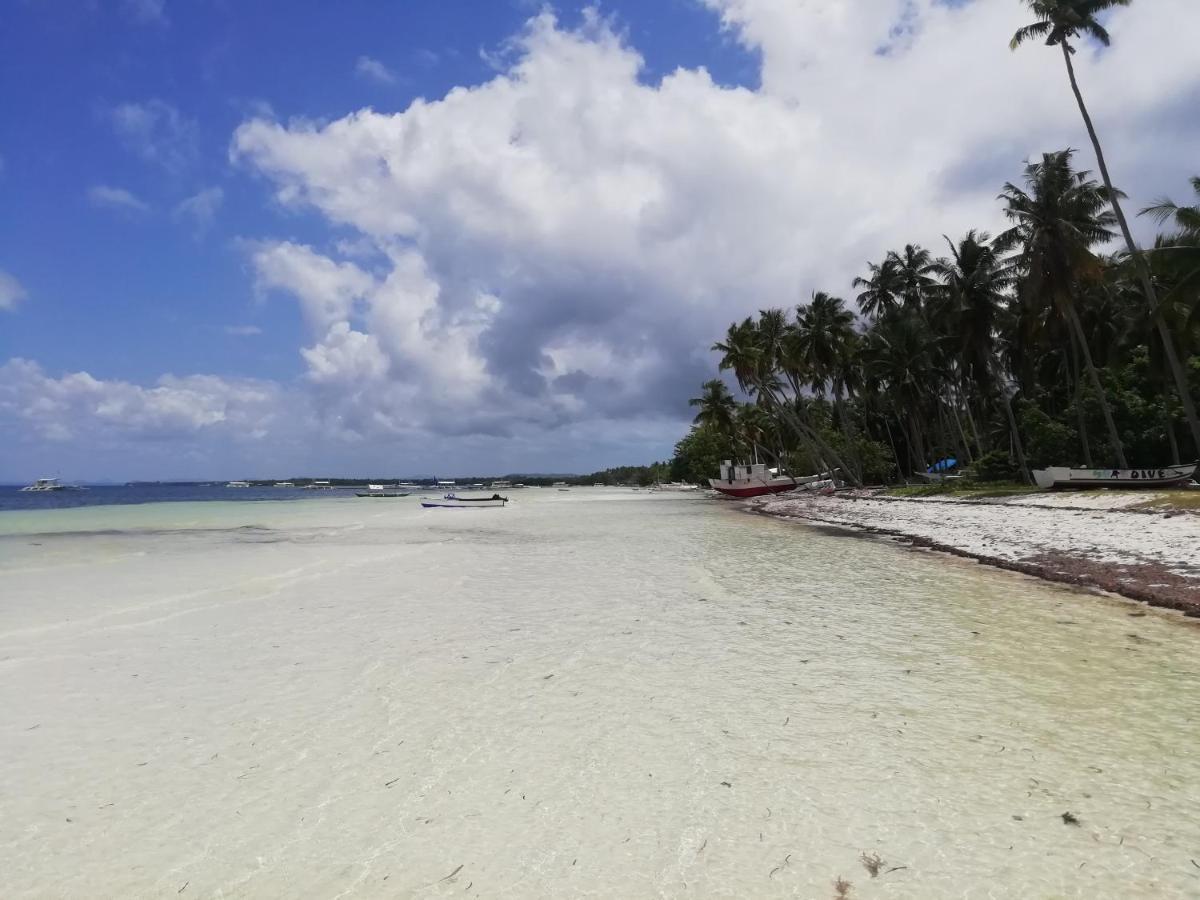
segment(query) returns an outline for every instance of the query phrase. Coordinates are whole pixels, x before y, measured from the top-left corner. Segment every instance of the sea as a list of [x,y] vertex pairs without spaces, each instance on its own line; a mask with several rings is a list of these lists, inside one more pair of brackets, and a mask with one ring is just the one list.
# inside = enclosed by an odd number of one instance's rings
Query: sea
[[418,496],[386,500],[327,495],[222,489],[96,488],[82,496],[5,498],[0,517],[0,897],[907,898],[1200,897],[1200,633],[1173,615],[903,546],[748,514],[736,503],[701,496],[604,488],[514,491],[506,509],[421,509]]

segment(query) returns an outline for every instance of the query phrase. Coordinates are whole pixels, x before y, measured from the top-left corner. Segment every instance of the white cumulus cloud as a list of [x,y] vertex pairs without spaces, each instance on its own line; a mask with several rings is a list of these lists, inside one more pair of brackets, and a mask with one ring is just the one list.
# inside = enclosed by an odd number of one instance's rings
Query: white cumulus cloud
[[[759,90],[718,86],[705,71],[682,69],[647,83],[639,54],[594,12],[578,30],[563,29],[549,12],[533,18],[493,80],[392,114],[363,110],[328,124],[249,120],[234,135],[234,159],[272,179],[282,205],[318,210],[332,226],[373,242],[386,260],[372,271],[306,250],[316,275],[278,286],[297,294],[320,348],[332,340],[338,349],[304,354],[326,384],[343,365],[355,384],[371,378],[405,398],[414,387],[480,430],[498,427],[491,410],[504,409],[508,421],[552,427],[584,419],[684,416],[686,398],[713,365],[707,349],[730,321],[766,305],[791,306],[817,288],[845,293],[865,262],[908,240],[939,248],[942,235],[1001,223],[995,195],[1028,155],[1086,141],[1059,57],[1039,46],[1010,53],[1007,40],[1026,17],[1018,3],[945,4],[939,0],[708,1],[735,38],[763,55]],[[1135,203],[1180,182],[1193,166],[1186,140],[1145,141],[1144,132],[1177,119],[1179,97],[1200,97],[1200,69],[1191,64],[1183,21],[1200,24],[1200,8],[1187,0],[1160,0],[1169,9],[1119,11],[1113,16],[1114,50],[1079,53],[1079,72]]]

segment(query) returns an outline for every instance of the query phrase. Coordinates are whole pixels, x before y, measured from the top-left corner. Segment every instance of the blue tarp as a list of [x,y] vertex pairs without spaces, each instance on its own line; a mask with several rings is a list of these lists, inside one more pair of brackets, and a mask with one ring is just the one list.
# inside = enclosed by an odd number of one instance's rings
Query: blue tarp
[[948,458],[940,461],[931,466],[927,470],[927,472],[931,473],[947,471],[957,466],[957,460],[954,458]]

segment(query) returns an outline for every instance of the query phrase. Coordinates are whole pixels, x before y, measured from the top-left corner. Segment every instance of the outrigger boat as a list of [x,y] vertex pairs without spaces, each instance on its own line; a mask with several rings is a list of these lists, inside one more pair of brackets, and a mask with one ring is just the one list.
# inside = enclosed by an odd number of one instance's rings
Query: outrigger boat
[[1165,488],[1185,485],[1191,482],[1197,471],[1198,463],[1184,465],[1142,469],[1074,469],[1066,467],[1054,467],[1033,471],[1034,481],[1044,490],[1059,489],[1110,488],[1123,489],[1142,489]]
[[453,493],[448,493],[441,499],[424,499],[421,504],[423,508],[449,508],[460,509],[504,507],[509,500],[495,493],[492,497],[459,497]]
[[817,489],[833,486],[834,480],[831,472],[797,478],[783,473],[777,469],[768,469],[764,463],[737,465],[726,459],[720,466],[720,478],[709,480],[709,487],[727,496],[746,498],[786,492],[801,489]]
[[377,484],[367,484],[367,491],[357,491],[355,496],[360,497],[389,498],[401,498],[410,496],[409,492],[399,491],[398,487],[389,489],[383,485]]

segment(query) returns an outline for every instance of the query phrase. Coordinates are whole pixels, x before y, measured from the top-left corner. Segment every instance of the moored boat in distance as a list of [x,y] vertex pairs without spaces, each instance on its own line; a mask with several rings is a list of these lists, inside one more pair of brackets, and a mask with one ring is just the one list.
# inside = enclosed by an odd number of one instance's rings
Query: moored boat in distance
[[1184,465],[1134,469],[1077,469],[1066,467],[1053,467],[1033,471],[1034,480],[1043,490],[1060,489],[1108,488],[1125,489],[1149,489],[1182,486],[1191,482],[1197,471],[1198,463]]
[[242,481],[231,481],[226,483],[225,487],[230,488],[248,488],[252,486],[249,481]]
[[74,485],[65,485],[60,482],[58,478],[38,478],[33,484],[20,488],[21,492],[79,491],[87,490],[86,488]]
[[791,491],[812,484],[830,481],[832,476],[828,473],[797,478],[780,473],[779,470],[768,469],[764,463],[744,464],[735,464],[729,460],[724,460],[720,467],[720,478],[708,480],[711,488],[727,496],[739,498],[747,498]]
[[448,493],[440,499],[427,498],[421,501],[422,508],[445,508],[470,509],[504,507],[508,501],[506,497],[494,494],[490,497],[459,497],[453,493]]

